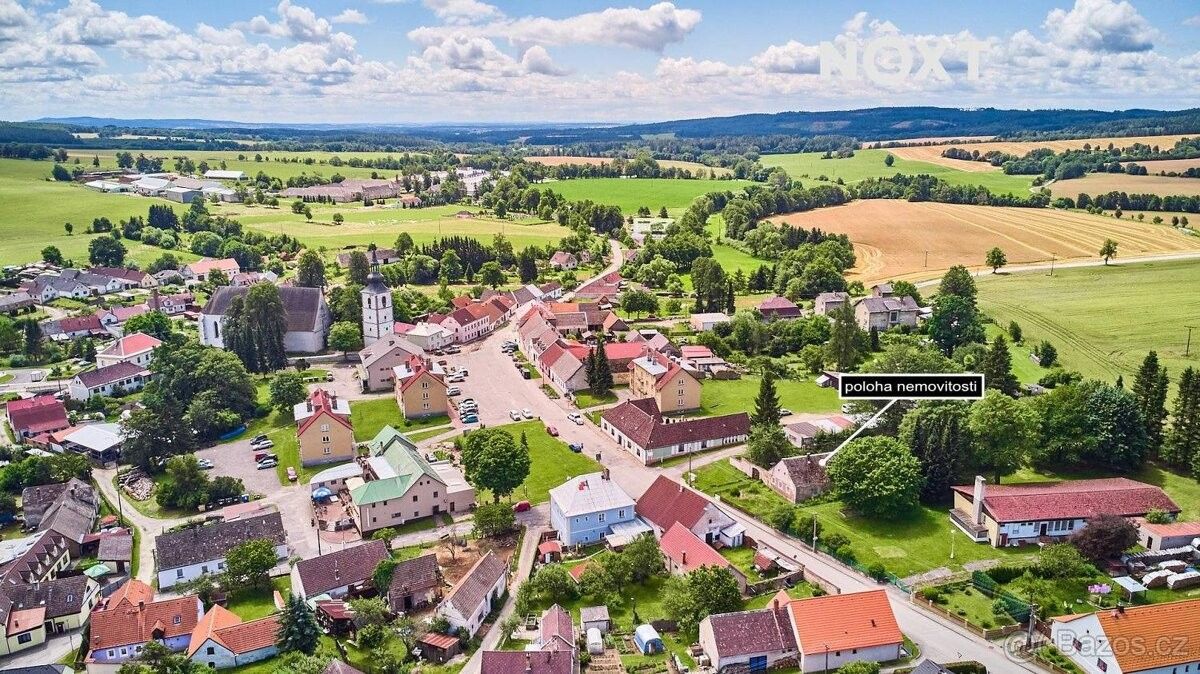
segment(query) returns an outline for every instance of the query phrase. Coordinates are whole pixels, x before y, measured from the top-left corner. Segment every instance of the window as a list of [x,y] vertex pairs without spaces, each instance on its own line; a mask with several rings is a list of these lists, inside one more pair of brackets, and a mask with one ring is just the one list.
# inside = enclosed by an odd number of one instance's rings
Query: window
[[172,619],[172,624],[177,625],[181,624],[181,615],[175,615]]
[[[27,632],[19,635],[17,640],[19,644],[23,644],[28,643],[32,641],[32,633]],[[122,654],[124,654],[124,649],[122,649]]]
[[433,498],[438,498],[439,494],[437,491],[434,491],[433,494]]
[[177,570],[177,578],[183,578],[184,576],[184,571],[182,568],[178,569]]
[[328,444],[330,441],[330,436],[327,435],[322,437],[322,442]]
[[413,517],[415,518],[419,518],[420,516],[420,515],[419,511],[414,511],[414,513]]
[[327,446],[323,448],[323,454],[326,455],[330,455],[331,453],[331,447]]
[[422,390],[423,389],[428,389],[429,387],[429,382],[427,381],[423,381],[421,385]]
[[209,655],[214,655],[215,653],[215,648],[211,646],[208,646],[206,650],[206,654]]
[[330,428],[329,424],[325,423],[327,424],[321,424],[320,429],[320,431],[324,432],[328,432]]
[[[127,648],[123,647],[119,649],[119,654],[122,656],[126,656],[128,653]],[[21,636],[25,636],[27,635],[23,635]]]
[[620,519],[624,519],[626,515],[626,513],[625,509],[619,509],[618,512],[618,516]]
[[209,573],[209,570],[207,565],[202,565],[201,569],[203,574],[205,574]]
[[598,522],[603,524],[606,520],[606,513],[602,512],[598,514]]
[[402,512],[397,512],[392,514],[392,519],[400,518],[403,516]]
[[418,495],[415,495],[414,493],[412,500],[414,503],[417,502],[418,502]]

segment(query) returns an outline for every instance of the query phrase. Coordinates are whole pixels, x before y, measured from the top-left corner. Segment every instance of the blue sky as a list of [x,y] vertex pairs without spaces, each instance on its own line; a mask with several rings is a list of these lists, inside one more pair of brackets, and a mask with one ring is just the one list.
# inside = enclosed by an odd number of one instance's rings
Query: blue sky
[[[308,0],[177,2],[82,0],[0,1],[0,118],[25,119],[42,116],[196,117],[275,122],[587,121],[622,122],[799,109],[831,109],[915,104],[1012,107],[1179,108],[1200,106],[1200,5],[1193,1],[1087,0],[979,2],[687,2],[488,2],[484,0]],[[867,50],[884,40],[914,55],[912,72],[889,80],[822,76],[820,43],[827,42],[842,53]],[[925,53],[938,53],[945,72],[916,77]],[[982,48],[978,80],[966,77],[967,53]],[[884,50],[877,62],[884,71],[894,67],[895,52]]]

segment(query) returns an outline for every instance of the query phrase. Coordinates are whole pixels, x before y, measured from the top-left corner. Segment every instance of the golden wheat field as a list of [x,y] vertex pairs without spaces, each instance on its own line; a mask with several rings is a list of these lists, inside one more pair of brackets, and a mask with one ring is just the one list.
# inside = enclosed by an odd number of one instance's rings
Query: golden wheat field
[[1065,196],[1073,198],[1082,193],[1093,195],[1115,191],[1133,194],[1156,194],[1161,196],[1174,195],[1200,195],[1200,179],[1157,176],[1139,176],[1120,173],[1092,173],[1076,179],[1052,182],[1049,187],[1054,196]]
[[900,158],[928,162],[963,170],[989,171],[1000,169],[985,162],[976,162],[952,159],[941,156],[942,151],[949,147],[955,146],[970,150],[977,150],[982,154],[995,150],[1006,153],[1021,156],[1035,149],[1048,148],[1058,152],[1069,149],[1080,149],[1087,145],[1094,147],[1107,147],[1110,143],[1117,147],[1127,147],[1134,144],[1158,145],[1165,148],[1172,147],[1178,140],[1190,136],[1186,135],[1164,135],[1158,136],[1116,137],[1041,141],[991,141],[976,143],[962,143],[957,145],[952,142],[936,145],[928,145],[893,148],[890,152]]
[[1168,226],[1062,210],[991,207],[891,200],[861,200],[842,206],[776,216],[771,220],[848,235],[854,244],[858,260],[849,277],[869,283],[886,280],[935,278],[954,264],[983,269],[985,253],[994,246],[1004,250],[1010,265],[1056,260],[1096,258],[1102,242],[1109,237],[1119,243],[1119,256],[1132,257],[1200,251],[1200,238],[1181,233]]

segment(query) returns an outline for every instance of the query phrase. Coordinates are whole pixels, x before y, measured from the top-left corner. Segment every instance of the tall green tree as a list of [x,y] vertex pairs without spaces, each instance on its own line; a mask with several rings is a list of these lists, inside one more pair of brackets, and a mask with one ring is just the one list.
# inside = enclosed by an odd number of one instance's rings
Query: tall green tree
[[297,260],[297,269],[296,284],[301,287],[323,288],[326,284],[324,264],[316,250],[306,249]]
[[235,546],[228,553],[226,558],[225,579],[227,587],[238,588],[264,587],[269,585],[269,572],[277,563],[275,547],[272,541],[265,539],[254,539]]
[[109,236],[99,236],[91,240],[88,247],[90,263],[97,266],[112,267],[119,267],[123,266],[127,252],[126,247],[118,240]]
[[594,350],[595,368],[593,377],[595,381],[589,382],[590,387],[593,393],[597,395],[605,395],[611,390],[615,383],[609,360],[605,348],[605,341],[602,336],[598,341]]
[[355,250],[350,253],[347,272],[350,282],[361,286],[366,285],[368,276],[370,272],[370,265],[368,257],[363,251]]
[[282,371],[274,376],[269,385],[270,404],[281,413],[286,415],[292,411],[295,406],[305,401],[308,396],[308,390],[303,378],[299,373],[288,371]]
[[1003,250],[998,247],[993,247],[987,252],[985,260],[986,264],[993,269],[993,274],[997,273],[999,269],[1007,265],[1007,258]]
[[1037,437],[1037,418],[1029,406],[995,390],[988,390],[983,398],[971,406],[968,427],[975,440],[976,462],[980,469],[994,474],[994,482],[998,484],[1003,476],[1011,473],[1019,468],[1024,458],[1033,447]]
[[246,363],[248,369],[254,372],[268,372],[277,370],[286,366],[286,356],[284,342],[286,327],[286,313],[277,287],[267,283],[258,283],[252,285],[245,294],[244,307],[247,334],[253,342],[255,359],[253,365]]
[[857,439],[849,443],[830,459],[827,470],[834,491],[850,508],[870,517],[885,518],[901,517],[917,505],[924,479],[921,473],[921,464],[908,447],[894,438],[877,436]]
[[759,466],[768,469],[772,467],[782,459],[792,454],[794,449],[782,427],[778,424],[753,424],[751,429],[745,454],[746,459]]
[[781,418],[780,411],[780,402],[775,383],[775,374],[768,368],[761,376],[759,390],[755,402],[755,408],[751,418],[752,425],[760,426],[778,426]]
[[[504,430],[488,434],[469,451],[464,450],[463,463],[468,477],[475,486],[492,491],[494,502],[499,502],[500,497],[509,495],[528,478],[531,465],[531,460],[528,450],[520,446],[514,438]],[[472,436],[480,432],[476,431]]]
[[164,312],[155,310],[129,318],[123,327],[125,334],[131,334],[135,332],[141,332],[152,336],[164,342],[172,339],[173,327],[171,319]]
[[831,362],[841,371],[852,370],[861,360],[866,341],[866,335],[856,322],[853,309],[846,304],[834,310],[830,315],[832,319],[829,339],[826,346],[827,354],[827,360]]
[[1161,453],[1162,458],[1173,466],[1190,468],[1194,475],[1200,475],[1200,429],[1200,377],[1194,368],[1188,367],[1181,373],[1177,386],[1177,392],[1171,417],[1171,425]]
[[956,294],[945,294],[939,293],[934,300],[932,313],[928,322],[929,335],[946,355],[950,355],[957,347],[973,342],[983,342],[984,332],[973,298],[969,298]]
[[1136,376],[1132,389],[1139,410],[1145,422],[1148,447],[1151,454],[1157,454],[1162,446],[1164,427],[1167,416],[1166,404],[1169,384],[1166,369],[1160,365],[1156,352],[1151,350],[1145,358]]
[[343,352],[343,359],[348,358],[348,351],[361,349],[363,345],[363,339],[360,327],[358,323],[348,321],[336,322],[331,326],[328,338],[328,343],[330,348]]
[[986,387],[997,390],[1009,396],[1016,396],[1019,390],[1019,383],[1012,370],[1011,354],[1008,347],[1008,342],[1003,334],[998,334],[986,352],[981,365],[980,371],[984,375]]
[[1088,409],[1091,417],[1092,433],[1096,441],[1091,453],[1083,458],[1092,465],[1116,472],[1135,472],[1143,465],[1148,455],[1148,443],[1145,423],[1133,394],[1127,390],[1097,382],[1089,398]]
[[977,295],[976,285],[968,269],[961,265],[954,265],[942,276],[937,295],[951,295],[967,299],[974,306]]
[[296,651],[311,655],[316,649],[319,641],[321,632],[313,611],[304,599],[288,593],[284,609],[280,616],[279,622],[280,626],[276,636],[276,642],[281,652],[289,652]]
[[922,403],[905,415],[900,426],[900,440],[908,446],[921,465],[921,471],[925,478],[921,493],[921,500],[926,503],[935,504],[945,503],[951,496],[951,487],[963,479],[974,454],[973,437],[969,428],[970,407],[968,403],[959,401],[936,403]]
[[1115,240],[1110,239],[1106,239],[1099,250],[1099,254],[1104,260],[1104,264],[1107,266],[1111,258],[1117,256],[1118,244]]

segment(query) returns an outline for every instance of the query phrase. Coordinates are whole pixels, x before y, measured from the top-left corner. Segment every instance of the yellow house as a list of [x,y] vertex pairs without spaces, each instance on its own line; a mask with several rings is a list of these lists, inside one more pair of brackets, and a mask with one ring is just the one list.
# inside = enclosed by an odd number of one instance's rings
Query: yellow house
[[443,378],[440,367],[419,356],[414,356],[405,363],[394,368],[395,376],[395,392],[398,406],[406,419],[422,418],[448,415],[449,409],[448,388]]
[[654,398],[661,413],[667,415],[680,413],[700,409],[702,383],[698,379],[662,354],[655,352],[634,360],[630,366],[630,390],[632,399]]
[[85,576],[58,579],[56,575],[70,563],[66,540],[52,532],[43,532],[29,537],[4,541],[0,553],[10,561],[0,570],[0,582],[4,588],[0,595],[0,624],[6,632],[0,642],[0,655],[7,655],[45,643],[48,635],[76,628],[86,622],[99,594],[96,582]]
[[324,463],[349,461],[355,457],[355,446],[348,402],[319,388],[310,395],[308,400],[294,407],[294,416],[297,423],[297,437],[301,464],[306,466]]

